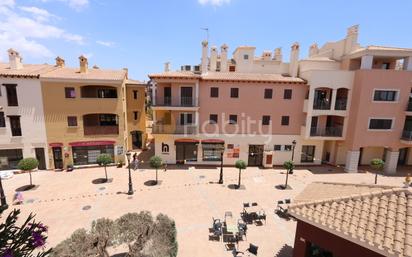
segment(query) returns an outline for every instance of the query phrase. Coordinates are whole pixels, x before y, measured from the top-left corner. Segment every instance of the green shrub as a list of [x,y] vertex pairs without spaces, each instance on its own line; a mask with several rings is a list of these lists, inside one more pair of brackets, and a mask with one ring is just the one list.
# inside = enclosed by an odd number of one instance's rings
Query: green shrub
[[246,169],[247,166],[245,161],[241,160],[237,160],[235,163],[235,167],[239,169]]
[[20,160],[18,164],[18,168],[21,170],[26,171],[30,171],[37,168],[39,164],[38,160],[34,158],[25,158],[21,160]]
[[385,162],[381,159],[377,158],[371,160],[371,164],[370,164],[372,168],[378,171],[382,170],[384,166]]
[[286,161],[285,161],[283,165],[284,168],[288,171],[292,171],[295,167],[294,162],[290,160]]

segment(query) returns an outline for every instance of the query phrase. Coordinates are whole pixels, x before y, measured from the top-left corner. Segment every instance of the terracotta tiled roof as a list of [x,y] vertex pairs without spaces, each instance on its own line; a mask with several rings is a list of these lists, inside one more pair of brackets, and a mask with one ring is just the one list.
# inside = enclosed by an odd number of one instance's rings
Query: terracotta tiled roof
[[47,79],[69,79],[78,80],[76,79],[83,80],[102,80],[121,81],[126,78],[127,70],[117,70],[99,69],[89,68],[86,73],[80,73],[78,68],[73,68],[65,67],[63,68],[58,68],[51,71],[47,73],[42,75],[41,77]]
[[23,67],[20,69],[10,69],[10,65],[7,63],[0,63],[0,77],[25,77],[38,78],[40,75],[57,68],[53,66],[46,64],[23,64]]
[[250,73],[228,72],[209,72],[202,75],[202,80],[211,80],[234,81],[241,81],[264,82],[274,82],[305,83],[304,79],[292,77],[287,77],[280,74],[270,74]]
[[362,184],[342,183],[330,182],[314,182],[310,184],[292,200],[295,203],[306,202],[322,200],[333,199],[338,197],[347,196],[355,194],[378,192],[388,189],[395,188],[391,186],[376,185]]
[[195,74],[194,72],[186,71],[177,71],[173,72],[167,72],[152,74],[149,75],[150,78],[189,78],[205,80],[220,81],[239,81],[262,82],[275,82],[298,83],[306,83],[303,79],[284,76],[280,74],[266,74],[250,73],[228,72],[208,72],[204,74]]
[[166,72],[149,74],[149,77],[152,78],[200,78],[200,75],[190,71],[170,71]]
[[333,199],[294,204],[289,207],[289,213],[296,218],[325,230],[357,244],[386,256],[412,256],[412,192],[407,189],[388,189],[378,192],[358,194]]

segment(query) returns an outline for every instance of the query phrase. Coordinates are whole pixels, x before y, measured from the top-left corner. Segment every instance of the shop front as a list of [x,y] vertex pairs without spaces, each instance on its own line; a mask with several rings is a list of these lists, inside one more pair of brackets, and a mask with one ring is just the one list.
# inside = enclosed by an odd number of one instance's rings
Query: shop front
[[73,161],[73,165],[82,165],[97,164],[97,157],[101,154],[109,154],[114,161],[114,154],[115,156],[114,147],[115,141],[82,141],[80,142],[72,142],[68,144],[72,147]]
[[18,169],[18,163],[22,158],[23,160],[23,153],[22,149],[1,149],[0,152],[0,170],[9,170]]
[[214,162],[219,161],[219,163],[222,159],[222,154],[224,150],[225,146],[225,144],[224,140],[214,139],[206,139],[201,141],[202,155],[202,161],[205,162]]
[[192,139],[188,139],[184,138],[186,139],[177,139],[175,140],[176,152],[176,163],[183,164],[181,163],[192,162],[197,162],[198,147],[199,141],[200,140]]

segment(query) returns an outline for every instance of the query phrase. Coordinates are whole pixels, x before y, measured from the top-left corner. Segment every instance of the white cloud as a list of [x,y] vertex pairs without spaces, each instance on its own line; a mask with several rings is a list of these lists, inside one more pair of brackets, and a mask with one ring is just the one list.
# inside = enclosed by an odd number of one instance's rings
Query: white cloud
[[[89,5],[89,0],[39,0],[42,2],[58,1],[63,2],[69,5],[71,8],[76,10],[79,11],[85,8]],[[5,1],[9,1],[11,0],[7,0]]]
[[205,5],[220,6],[224,4],[230,4],[231,0],[198,0],[198,1],[201,5]]
[[[9,48],[13,48],[25,55],[32,57],[51,57],[53,54],[46,46],[41,43],[41,40],[56,39],[61,39],[65,41],[73,42],[79,44],[83,44],[84,40],[82,36],[70,33],[59,27],[50,23],[58,18],[46,10],[30,6],[26,6],[16,7],[13,1],[9,0],[0,0],[0,55],[6,55],[6,50]],[[6,6],[3,1],[9,1]]]
[[108,41],[103,41],[99,40],[97,41],[96,42],[96,43],[101,45],[104,46],[108,47],[112,47],[116,44],[114,42]]

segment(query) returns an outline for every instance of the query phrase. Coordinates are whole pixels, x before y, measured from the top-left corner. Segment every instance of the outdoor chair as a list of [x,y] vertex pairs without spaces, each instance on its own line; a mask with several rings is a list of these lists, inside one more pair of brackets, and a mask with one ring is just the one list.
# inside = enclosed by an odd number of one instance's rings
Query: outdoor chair
[[248,252],[256,256],[257,256],[258,252],[258,246],[252,245],[254,244],[249,244],[249,248],[245,251]]
[[247,230],[247,226],[246,225],[242,226],[239,225],[238,227],[239,231],[238,235],[237,233],[238,241],[243,240],[243,236],[244,236],[246,240],[247,238],[246,234]]
[[264,211],[265,210],[260,210],[257,215],[257,221],[258,219],[261,223],[261,220],[264,220],[266,225],[266,215]]
[[243,207],[245,208],[250,207],[250,204],[248,203],[243,203]]
[[255,202],[254,202],[250,205],[255,206],[259,205]]
[[285,204],[290,204],[291,202],[291,200],[289,199],[285,199]]

